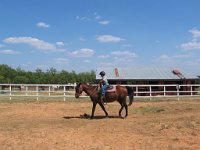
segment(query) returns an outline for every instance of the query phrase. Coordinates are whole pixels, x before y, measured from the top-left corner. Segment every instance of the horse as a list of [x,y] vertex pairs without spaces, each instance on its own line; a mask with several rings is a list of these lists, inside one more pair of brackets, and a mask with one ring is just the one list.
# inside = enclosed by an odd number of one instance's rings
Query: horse
[[[134,95],[133,90],[131,87],[127,86],[123,86],[117,85],[116,87],[116,91],[114,92],[106,92],[105,98],[108,103],[116,101],[118,101],[121,106],[120,110],[119,111],[119,117],[122,118],[126,118],[128,115],[128,106],[131,106],[132,102],[133,104]],[[79,83],[75,88],[75,96],[77,99],[81,95],[83,91],[88,95],[89,95],[92,102],[93,102],[92,113],[90,118],[92,119],[94,116],[95,109],[97,104],[99,104],[102,109],[107,117],[108,117],[108,114],[101,100],[101,92],[99,92],[99,87],[101,86],[101,82],[99,85],[100,86],[94,86],[82,83]],[[125,117],[122,117],[121,113],[123,109],[124,107],[126,111],[126,113]],[[126,101],[126,97],[129,96],[129,104],[127,105]]]

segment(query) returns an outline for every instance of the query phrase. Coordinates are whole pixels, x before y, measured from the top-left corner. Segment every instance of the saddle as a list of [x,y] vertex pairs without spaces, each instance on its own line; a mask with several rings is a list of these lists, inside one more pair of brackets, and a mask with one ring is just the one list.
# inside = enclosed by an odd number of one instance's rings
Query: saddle
[[112,85],[109,85],[106,91],[107,92],[116,92],[116,85],[110,86]]

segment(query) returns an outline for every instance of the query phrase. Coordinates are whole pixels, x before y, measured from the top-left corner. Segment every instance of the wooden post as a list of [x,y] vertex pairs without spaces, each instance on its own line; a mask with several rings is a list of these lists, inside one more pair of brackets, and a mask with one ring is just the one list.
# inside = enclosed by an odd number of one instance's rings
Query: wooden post
[[39,97],[38,89],[39,89],[37,85],[36,87],[36,91],[37,99],[38,102],[38,95]]
[[179,95],[180,95],[179,90],[179,85],[176,86],[178,99],[178,102],[180,98]]
[[152,100],[152,88],[153,87],[149,86],[150,96],[150,100]]
[[138,86],[136,86],[136,96],[138,96]]
[[50,98],[51,95],[51,87],[49,85],[49,93],[48,94]]
[[9,89],[10,94],[9,92],[10,98],[9,98],[11,101],[12,97],[11,99],[12,93],[12,86],[10,84]]
[[66,90],[66,87],[64,85],[64,101],[66,101],[66,92],[65,94]]
[[166,86],[164,86],[164,96],[166,96]]
[[27,90],[28,92],[28,86],[26,86],[25,90],[26,88],[26,97],[28,95]]

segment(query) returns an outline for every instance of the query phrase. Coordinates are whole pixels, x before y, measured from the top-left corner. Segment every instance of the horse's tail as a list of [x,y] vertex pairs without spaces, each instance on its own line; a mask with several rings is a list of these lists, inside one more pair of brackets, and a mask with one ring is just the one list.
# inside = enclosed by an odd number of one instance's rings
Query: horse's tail
[[129,103],[128,106],[131,106],[132,102],[133,104],[134,96],[134,91],[132,87],[128,86],[126,86],[126,88],[128,92],[129,99]]

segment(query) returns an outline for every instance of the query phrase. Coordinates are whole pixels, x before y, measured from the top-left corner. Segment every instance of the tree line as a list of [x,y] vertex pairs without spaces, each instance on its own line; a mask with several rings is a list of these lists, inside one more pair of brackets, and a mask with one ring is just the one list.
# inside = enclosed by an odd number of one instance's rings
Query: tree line
[[26,71],[22,69],[19,67],[15,69],[9,66],[4,64],[0,64],[0,83],[4,83],[23,84],[59,84],[78,83],[82,82],[87,83],[94,83],[95,81],[95,76],[96,76],[94,71],[78,73],[74,72],[76,71],[69,72],[65,70],[58,71],[54,68],[53,67],[49,69],[46,71],[42,71],[41,69],[37,69],[34,71]]

